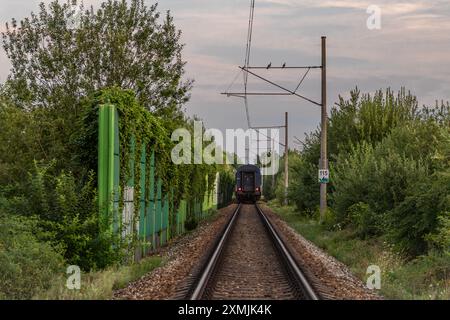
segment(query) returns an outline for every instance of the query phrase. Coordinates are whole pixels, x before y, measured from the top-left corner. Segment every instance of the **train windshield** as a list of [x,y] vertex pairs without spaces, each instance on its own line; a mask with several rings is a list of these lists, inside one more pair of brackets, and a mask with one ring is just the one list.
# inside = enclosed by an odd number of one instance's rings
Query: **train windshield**
[[255,187],[255,176],[254,172],[243,172],[243,181],[242,183],[244,191],[254,191]]

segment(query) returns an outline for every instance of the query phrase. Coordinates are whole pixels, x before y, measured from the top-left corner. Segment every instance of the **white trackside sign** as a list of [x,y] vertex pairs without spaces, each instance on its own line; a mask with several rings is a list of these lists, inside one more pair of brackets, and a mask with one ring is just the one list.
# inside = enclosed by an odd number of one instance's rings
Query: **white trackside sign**
[[319,170],[319,183],[329,183],[330,178],[329,177],[329,170]]

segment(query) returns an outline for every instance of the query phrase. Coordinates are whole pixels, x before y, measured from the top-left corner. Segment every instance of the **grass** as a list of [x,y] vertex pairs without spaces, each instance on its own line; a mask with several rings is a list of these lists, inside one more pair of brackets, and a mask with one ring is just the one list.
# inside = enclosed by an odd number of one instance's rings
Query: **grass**
[[[130,283],[138,279],[147,273],[164,264],[163,258],[157,256],[151,256],[131,265],[118,266],[99,271],[95,271],[81,274],[81,286],[80,290],[71,290],[66,287],[66,283],[68,275],[62,274],[56,277],[53,281],[50,289],[46,291],[40,292],[33,297],[33,299],[48,300],[105,300],[113,298],[113,291],[126,287]],[[202,222],[212,222],[218,215],[218,210],[213,209],[209,211]],[[183,236],[193,231],[186,232]]]
[[397,253],[381,238],[362,240],[356,237],[354,232],[350,229],[330,231],[313,219],[302,216],[292,207],[282,207],[273,201],[268,205],[294,229],[304,237],[314,243],[323,250],[348,266],[353,273],[365,283],[367,279],[367,266],[376,265],[381,268],[381,289],[379,293],[387,299],[450,299],[450,254],[431,253],[425,256],[420,256],[413,260],[407,260]]
[[129,283],[138,279],[147,273],[158,267],[163,263],[161,257],[155,256],[146,258],[137,263],[126,266],[113,267],[100,271],[86,273],[81,275],[81,286],[80,290],[70,290],[66,288],[67,275],[61,275],[55,279],[51,287],[48,291],[42,292],[36,295],[33,299],[52,300],[105,300],[113,298],[113,291],[119,289],[126,287]]

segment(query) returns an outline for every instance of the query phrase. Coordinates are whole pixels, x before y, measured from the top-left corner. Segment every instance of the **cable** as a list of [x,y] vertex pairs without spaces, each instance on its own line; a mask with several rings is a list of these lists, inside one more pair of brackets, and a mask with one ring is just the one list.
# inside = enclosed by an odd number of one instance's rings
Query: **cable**
[[[246,51],[244,65],[247,69],[249,67],[250,61],[251,48],[252,38],[253,24],[254,18],[255,0],[251,0],[250,9],[249,21],[247,38]],[[247,87],[248,73],[247,75],[245,72],[244,81],[244,85],[246,89]]]
[[[248,68],[250,63],[250,58],[252,38],[253,24],[254,18],[255,0],[251,0],[250,7],[249,21],[247,39],[246,52],[244,64],[245,67]],[[244,71],[244,94],[245,92],[244,101],[246,111],[247,121],[248,128],[252,127],[251,126],[249,110],[248,101],[247,91],[248,79],[248,73]]]
[[225,93],[228,93],[231,88],[234,84],[238,78],[242,71],[240,70],[239,70],[231,83],[225,91]]
[[294,93],[296,93],[302,83],[308,74],[311,68],[308,68],[304,75],[303,76],[303,77],[300,81],[300,82],[294,91]]
[[261,132],[260,133],[260,129],[253,129],[256,130],[258,134],[260,134],[269,139],[273,141],[274,142],[275,142],[284,147],[286,145],[282,143],[281,142],[277,141],[273,138],[272,138]]

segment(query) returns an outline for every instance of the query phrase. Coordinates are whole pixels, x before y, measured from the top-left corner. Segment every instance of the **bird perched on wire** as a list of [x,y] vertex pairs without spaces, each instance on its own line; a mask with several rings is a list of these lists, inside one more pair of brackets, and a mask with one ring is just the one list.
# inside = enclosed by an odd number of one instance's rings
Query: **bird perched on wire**
[[271,68],[272,64],[271,62],[270,62],[267,67],[267,69]]
[[286,63],[283,63],[282,68],[285,68],[286,67]]

